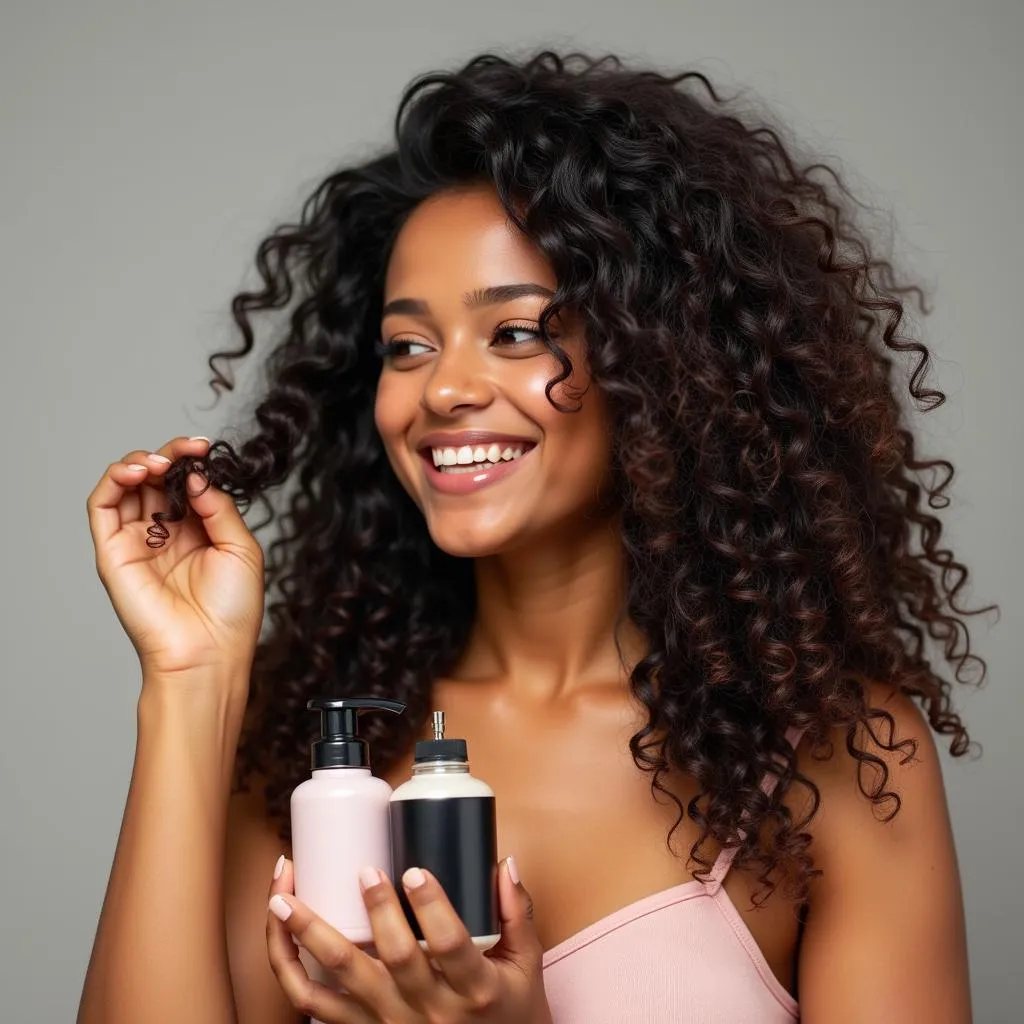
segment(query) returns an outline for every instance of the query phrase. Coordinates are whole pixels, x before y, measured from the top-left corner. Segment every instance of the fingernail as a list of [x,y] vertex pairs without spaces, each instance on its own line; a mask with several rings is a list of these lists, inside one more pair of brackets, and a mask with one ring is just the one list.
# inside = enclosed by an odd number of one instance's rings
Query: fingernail
[[165,464],[170,462],[170,459],[157,453],[149,453],[147,457],[151,460],[158,463]]
[[374,886],[378,884],[382,881],[381,874],[377,868],[373,867],[365,867],[360,870],[359,875],[360,884],[364,890]]
[[269,901],[269,910],[282,921],[286,921],[294,910],[280,894],[275,894]]
[[186,481],[188,494],[193,497],[197,497],[204,492],[208,484],[208,480],[204,475],[194,472],[190,472],[187,477]]
[[200,435],[187,438],[191,441],[197,440],[204,441],[210,444],[210,439],[201,435]]
[[514,885],[518,885],[520,883],[520,879],[515,860],[513,856],[509,855],[506,859],[509,875]]
[[145,466],[138,464],[128,464],[126,468],[132,471],[139,471],[147,469]]
[[275,865],[273,876],[274,880],[278,879],[282,873],[286,857],[282,853],[279,857]]
[[402,876],[403,885],[408,889],[414,890],[424,885],[426,881],[426,877],[422,870],[417,867],[411,867]]

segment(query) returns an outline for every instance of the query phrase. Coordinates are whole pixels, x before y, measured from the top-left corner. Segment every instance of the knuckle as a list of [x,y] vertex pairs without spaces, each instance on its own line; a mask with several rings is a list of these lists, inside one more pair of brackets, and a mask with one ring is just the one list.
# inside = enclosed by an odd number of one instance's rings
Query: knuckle
[[468,936],[455,930],[442,933],[429,943],[430,949],[435,955],[448,956],[460,951],[468,940]]
[[419,952],[419,944],[412,941],[401,941],[382,950],[378,949],[381,962],[390,969],[401,970],[410,966]]
[[319,959],[321,963],[329,972],[344,972],[352,965],[353,957],[352,948],[345,945],[336,945],[332,944]]
[[319,1002],[315,985],[312,981],[307,980],[299,986],[291,998],[293,1005],[300,1013],[311,1017],[316,1016],[319,1008]]
[[481,1013],[491,1010],[496,1006],[497,996],[495,986],[490,982],[483,982],[474,986],[467,995],[467,1001],[471,1010],[475,1013]]

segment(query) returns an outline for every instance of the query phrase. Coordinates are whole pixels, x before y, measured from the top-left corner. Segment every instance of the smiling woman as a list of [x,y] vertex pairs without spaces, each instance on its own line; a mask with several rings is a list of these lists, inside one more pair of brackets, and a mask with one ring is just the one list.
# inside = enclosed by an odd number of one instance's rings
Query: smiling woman
[[[589,388],[582,324],[564,324],[543,331],[539,321],[557,286],[551,266],[534,244],[511,222],[492,187],[480,186],[442,192],[419,205],[404,223],[388,262],[379,350],[385,358],[376,389],[375,423],[395,474],[423,514],[433,543],[450,554],[479,557],[530,545],[539,532],[566,531],[573,535],[599,495],[611,488],[609,426],[600,392]],[[572,376],[559,380],[563,365],[550,349],[555,341],[575,366]],[[572,415],[560,410],[576,405]]]
[[[239,441],[176,438],[156,454],[135,450],[104,473],[88,503],[101,576],[144,665],[135,770],[79,1020],[286,1023],[302,1012],[325,1022],[564,1024],[929,1021],[963,1024],[970,1016],[960,888],[933,731],[961,755],[969,744],[950,692],[976,669],[958,596],[968,573],[944,546],[938,514],[952,467],[919,455],[892,363],[909,359],[909,397],[928,408],[943,398],[925,385],[926,346],[899,333],[906,285],[857,228],[838,176],[822,185],[779,130],[740,115],[696,72],[674,76],[546,51],[521,62],[484,54],[456,72],[423,76],[401,100],[393,150],[327,177],[294,223],[277,228],[258,248],[259,286],[232,301],[242,347],[210,357],[215,389],[231,386],[220,364],[254,353],[255,316],[287,310],[285,334],[267,358],[269,386]],[[357,948],[294,896],[287,799],[307,773],[308,699],[322,695],[392,697],[408,705],[404,717],[367,719],[375,773],[397,787],[432,709],[442,709],[497,797],[501,941],[485,954],[475,947],[434,876],[414,868],[400,879],[428,947],[417,944],[391,881],[367,864],[360,880],[375,949]],[[298,482],[267,560],[239,513]],[[949,669],[939,669],[924,638],[939,641]],[[335,972],[333,987],[311,980],[306,968]]]

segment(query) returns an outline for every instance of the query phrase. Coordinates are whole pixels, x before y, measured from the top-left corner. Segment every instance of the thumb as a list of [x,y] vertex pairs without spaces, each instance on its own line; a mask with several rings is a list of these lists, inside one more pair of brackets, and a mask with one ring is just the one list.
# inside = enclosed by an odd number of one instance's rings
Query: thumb
[[229,494],[212,484],[204,474],[193,471],[187,475],[185,484],[190,506],[202,520],[210,541],[217,547],[241,547],[250,551],[256,546],[256,542],[241,516],[234,500]]
[[495,952],[524,966],[541,960],[542,948],[533,923],[533,902],[528,892],[519,879],[517,868],[513,857],[509,856],[501,864],[498,877],[499,907],[501,922],[501,938]]

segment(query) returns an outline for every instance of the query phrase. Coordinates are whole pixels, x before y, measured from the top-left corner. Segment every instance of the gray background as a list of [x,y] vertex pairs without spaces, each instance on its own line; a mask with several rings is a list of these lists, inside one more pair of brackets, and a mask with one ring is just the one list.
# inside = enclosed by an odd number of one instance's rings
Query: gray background
[[931,445],[959,467],[950,527],[955,551],[972,566],[975,597],[1001,603],[1003,616],[994,627],[975,619],[978,647],[991,664],[987,688],[959,694],[959,704],[985,752],[980,761],[947,763],[946,776],[964,881],[977,1020],[1018,1020],[1021,953],[1020,823],[1023,818],[1019,649],[1024,601],[1019,591],[1024,352],[1020,336],[1022,205],[1018,189],[1024,147],[1021,116],[1024,4],[1007,2],[883,2],[634,0],[622,5],[587,0],[346,4],[179,0],[175,3],[9,2],[0,13],[0,346],[0,419],[6,441],[0,513],[3,677],[0,736],[4,812],[0,889],[5,951],[0,960],[0,1019],[51,1022],[72,1021],[121,816],[133,755],[139,665],[95,574],[83,501],[108,463],[136,446],[156,447],[178,433],[215,435],[231,414],[231,401],[212,408],[204,357],[230,339],[226,303],[248,272],[255,244],[275,219],[293,214],[306,190],[328,168],[387,138],[400,89],[412,75],[491,47],[575,44],[674,65],[692,61],[724,85],[744,84],[764,96],[803,138],[840,163],[858,194],[894,217],[896,254],[935,290],[937,309],[919,328],[938,355],[933,378],[951,397],[923,426]]

